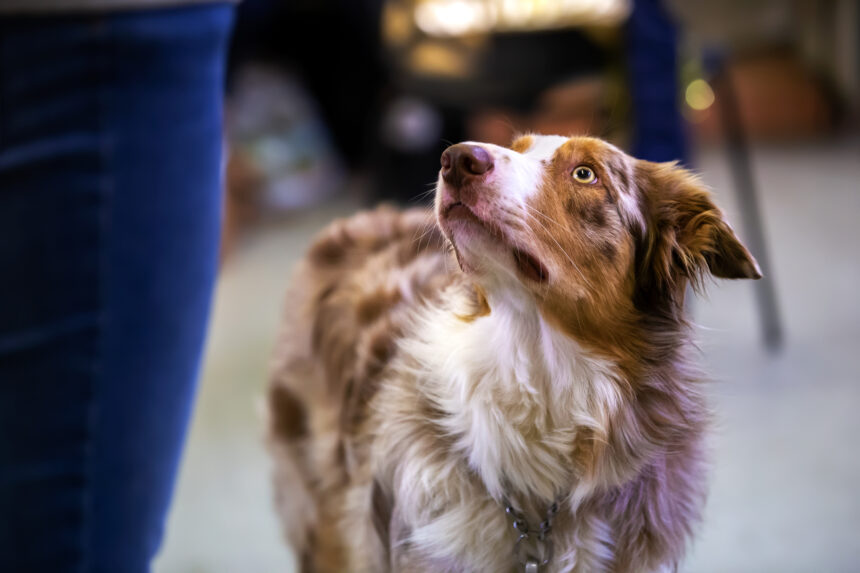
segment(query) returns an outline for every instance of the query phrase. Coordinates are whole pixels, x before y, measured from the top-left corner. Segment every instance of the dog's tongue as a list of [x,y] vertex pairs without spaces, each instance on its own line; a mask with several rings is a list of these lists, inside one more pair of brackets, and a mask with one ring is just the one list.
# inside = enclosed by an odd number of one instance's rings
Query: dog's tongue
[[525,252],[518,249],[514,249],[513,254],[516,265],[518,269],[525,277],[537,282],[542,282],[548,279],[548,273],[545,267],[536,258]]

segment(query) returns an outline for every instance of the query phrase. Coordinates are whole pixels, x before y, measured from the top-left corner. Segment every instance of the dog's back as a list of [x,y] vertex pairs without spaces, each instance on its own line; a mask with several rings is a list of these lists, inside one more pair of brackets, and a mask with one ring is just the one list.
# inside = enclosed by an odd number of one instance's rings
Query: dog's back
[[417,209],[404,212],[381,208],[333,223],[316,239],[296,273],[286,300],[285,329],[279,341],[269,393],[269,443],[275,457],[276,472],[275,481],[277,505],[285,526],[287,538],[301,560],[302,571],[346,571],[338,520],[342,517],[344,487],[355,464],[347,443],[354,440],[370,400],[377,388],[381,372],[396,350],[396,341],[417,301],[432,300],[453,277],[446,270],[446,250],[430,211]]

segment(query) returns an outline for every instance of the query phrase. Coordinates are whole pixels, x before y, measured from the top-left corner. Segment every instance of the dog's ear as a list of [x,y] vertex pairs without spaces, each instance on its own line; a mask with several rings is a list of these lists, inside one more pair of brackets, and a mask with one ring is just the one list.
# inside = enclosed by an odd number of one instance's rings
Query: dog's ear
[[688,280],[698,287],[704,274],[709,271],[714,277],[734,279],[744,278],[759,279],[762,275],[754,258],[739,240],[708,192],[695,175],[673,163],[657,163],[638,161],[636,171],[636,180],[646,223],[642,238],[638,272],[645,282],[657,287],[670,288],[686,285]]

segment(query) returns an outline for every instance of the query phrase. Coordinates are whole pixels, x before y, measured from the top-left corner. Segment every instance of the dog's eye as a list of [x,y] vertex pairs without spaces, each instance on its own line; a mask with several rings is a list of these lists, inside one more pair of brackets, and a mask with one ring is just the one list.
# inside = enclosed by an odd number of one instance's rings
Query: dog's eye
[[578,182],[586,184],[591,184],[595,182],[597,178],[593,170],[589,167],[582,165],[575,167],[572,173],[574,179]]

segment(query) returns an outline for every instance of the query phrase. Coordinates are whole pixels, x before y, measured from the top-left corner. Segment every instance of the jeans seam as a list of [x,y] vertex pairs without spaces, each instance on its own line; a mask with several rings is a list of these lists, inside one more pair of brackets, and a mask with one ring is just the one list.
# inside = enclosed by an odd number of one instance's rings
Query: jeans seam
[[0,152],[2,152],[4,145],[5,119],[5,93],[6,79],[4,71],[6,68],[5,64],[6,46],[6,29],[5,24],[0,24]]
[[81,536],[82,548],[82,558],[80,569],[82,573],[95,570],[95,542],[94,538],[95,508],[95,471],[97,455],[95,435],[100,406],[99,401],[100,387],[104,382],[105,347],[106,341],[105,334],[109,319],[106,314],[107,300],[108,247],[111,228],[111,214],[115,184],[111,169],[113,165],[113,140],[109,132],[110,88],[115,65],[115,52],[111,32],[111,20],[106,14],[92,19],[93,35],[98,38],[97,61],[98,77],[96,127],[99,150],[99,209],[97,227],[96,250],[97,254],[95,287],[96,311],[96,333],[92,366],[89,404],[86,423],[87,457],[85,468],[85,483],[83,495],[84,519]]

